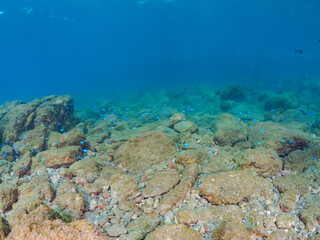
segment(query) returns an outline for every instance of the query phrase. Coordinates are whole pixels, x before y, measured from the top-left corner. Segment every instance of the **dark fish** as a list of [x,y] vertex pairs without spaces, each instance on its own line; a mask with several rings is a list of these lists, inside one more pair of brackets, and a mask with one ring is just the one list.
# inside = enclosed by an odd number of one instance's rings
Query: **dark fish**
[[303,50],[299,49],[295,49],[295,53],[299,54],[303,54]]
[[317,44],[320,44],[320,39],[318,39],[317,42]]

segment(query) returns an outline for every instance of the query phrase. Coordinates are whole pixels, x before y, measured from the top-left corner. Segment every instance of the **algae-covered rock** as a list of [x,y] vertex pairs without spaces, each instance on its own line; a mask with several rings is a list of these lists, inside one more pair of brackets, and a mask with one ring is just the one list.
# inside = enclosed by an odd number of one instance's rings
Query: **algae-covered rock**
[[146,169],[154,165],[171,160],[174,156],[176,152],[175,146],[172,140],[166,134],[158,132],[149,132],[142,135],[131,138],[130,140],[123,144],[116,150],[114,160],[117,165],[127,169],[133,172],[141,172]]
[[39,239],[43,240],[50,239],[68,240],[79,239],[102,240],[107,240],[109,239],[103,231],[91,225],[88,221],[84,220],[79,220],[69,223],[64,223],[61,219],[55,220],[46,220],[35,223],[30,217],[26,217],[21,225],[15,225],[12,230],[7,239],[10,240],[22,240],[20,239],[28,240],[32,240]]
[[214,174],[211,175],[206,178],[199,187],[199,192],[213,204],[236,204],[245,199],[250,198],[253,194],[262,195],[267,199],[272,198],[272,184],[268,180],[261,177],[254,176],[251,171],[245,170],[239,170],[235,171],[231,171]]
[[180,179],[180,176],[178,171],[174,169],[169,169],[167,170],[159,171],[154,174],[152,178],[147,183],[147,187],[143,190],[142,194],[145,198],[157,196],[167,192],[176,185],[177,185]]
[[223,222],[215,231],[213,235],[217,240],[234,240],[232,239],[250,240],[250,237],[249,232],[241,223],[234,221],[225,221],[227,222]]
[[21,177],[27,173],[30,169],[32,161],[32,156],[30,152],[26,152],[19,160],[15,162],[15,164],[13,168],[13,171],[16,176]]
[[162,216],[166,213],[174,206],[185,199],[187,193],[193,185],[195,182],[199,172],[199,165],[197,164],[192,164],[185,170],[182,176],[180,183],[174,188],[169,191],[164,197],[161,201],[157,210]]
[[128,200],[133,199],[141,195],[141,192],[140,192],[137,184],[134,179],[124,174],[115,174],[111,177],[110,181],[111,193],[112,198],[115,198],[119,200]]
[[265,109],[270,110],[277,108],[281,108],[286,109],[296,108],[298,104],[297,98],[293,92],[287,92],[289,93],[285,93],[276,95],[270,95],[270,97],[266,100],[265,105]]
[[203,149],[194,149],[190,150],[187,150],[179,152],[176,157],[176,162],[185,166],[193,163],[202,164],[203,161],[207,159],[208,155]]
[[83,159],[72,164],[69,168],[70,172],[74,175],[78,177],[85,177],[89,183],[91,183],[98,178],[99,174],[99,172],[96,161],[93,159]]
[[219,145],[223,146],[230,145],[234,145],[238,142],[246,141],[247,137],[247,124],[241,121],[237,118],[228,113],[224,113],[224,114],[219,115],[213,120],[213,124],[212,125],[214,129],[215,136],[214,141]]
[[285,211],[290,211],[295,209],[297,200],[298,200],[298,196],[296,192],[293,190],[287,190],[289,191],[285,191],[282,195],[281,193],[279,204],[282,211],[287,212]]
[[181,113],[177,113],[172,116],[170,118],[167,125],[168,127],[173,128],[175,124],[180,123],[178,122],[185,121],[187,119],[185,115]]
[[186,120],[187,121],[183,121],[175,124],[174,126],[174,130],[178,132],[179,133],[186,133],[184,132],[194,133],[198,132],[198,128],[199,129],[193,122]]
[[237,167],[234,161],[232,153],[223,149],[222,149],[218,151],[216,155],[211,156],[206,163],[202,165],[202,172],[205,173],[212,173],[226,171],[232,170],[237,168],[235,167]]
[[305,224],[307,230],[312,232],[315,231],[318,225],[320,218],[320,199],[318,198],[314,201],[308,204],[306,208],[302,211],[300,217],[301,221]]
[[46,127],[55,131],[60,131],[62,127],[66,130],[74,124],[73,109],[73,99],[69,96],[49,96],[39,99],[35,99],[34,101],[27,103],[18,101],[10,102],[0,106],[0,134],[2,142],[17,141],[21,136],[24,131],[31,130],[42,124]]
[[282,162],[280,158],[274,150],[263,148],[258,148],[256,149],[248,149],[243,152],[239,157],[235,159],[238,165],[243,168],[250,168],[252,171],[256,172],[259,176],[266,177],[274,176],[280,172],[282,168]]
[[311,138],[309,134],[301,131],[302,130],[292,128],[290,129],[285,126],[278,123],[270,122],[260,122],[262,123],[257,122],[250,128],[248,134],[249,140],[252,145],[256,147],[262,147],[270,149],[274,149],[282,158],[291,152],[298,149],[302,149],[309,146]]
[[76,219],[80,218],[83,214],[84,206],[84,198],[82,194],[78,193],[71,192],[67,192],[63,194],[58,196],[57,199],[58,204],[60,208],[64,210],[63,212],[71,217]]
[[273,185],[281,192],[293,191],[293,192],[299,196],[303,195],[307,193],[309,189],[310,181],[306,176],[299,174],[288,174],[290,175],[283,176],[278,178],[273,181]]
[[202,240],[204,239],[200,233],[187,227],[182,224],[179,224],[175,225],[164,225],[155,229],[156,230],[147,235],[146,240],[161,240],[165,239],[176,240]]
[[18,198],[18,190],[16,186],[12,184],[7,182],[4,182],[0,184],[0,211],[2,212],[6,212],[11,209],[12,206],[14,202],[16,202]]
[[195,224],[198,221],[199,217],[197,213],[196,213],[194,209],[191,209],[185,208],[183,209],[179,209],[175,214],[176,219],[179,224],[183,224],[187,226],[191,226]]
[[123,234],[126,234],[127,232],[127,231],[124,225],[122,224],[114,224],[110,226],[109,225],[106,229],[107,233],[110,237],[118,237]]
[[47,167],[57,168],[65,166],[68,166],[72,164],[76,161],[78,157],[81,153],[81,147],[75,146],[69,146],[55,149],[51,149],[41,152],[41,158],[44,159],[44,162]]
[[320,143],[318,142],[309,146],[307,149],[301,150],[296,150],[292,152],[291,152],[286,156],[284,164],[284,168],[293,172],[300,173],[304,171],[314,164],[315,159],[320,159]]
[[127,225],[127,229],[130,233],[131,232],[135,231],[143,233],[143,235],[148,233],[154,230],[156,226],[157,226],[160,224],[160,220],[159,216],[155,213],[150,213],[152,214],[144,214],[139,217]]
[[59,147],[70,146],[80,146],[81,142],[83,142],[86,138],[86,137],[83,131],[79,129],[72,129],[71,131],[67,132],[61,136],[58,142],[59,142]]

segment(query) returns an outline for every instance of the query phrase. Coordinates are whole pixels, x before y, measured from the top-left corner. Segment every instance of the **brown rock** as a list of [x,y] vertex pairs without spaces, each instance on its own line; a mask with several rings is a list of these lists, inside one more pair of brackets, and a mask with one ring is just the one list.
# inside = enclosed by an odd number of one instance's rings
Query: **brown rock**
[[201,240],[205,239],[201,236],[201,234],[192,229],[188,228],[182,224],[178,224],[176,225],[164,225],[160,227],[156,228],[156,230],[147,235],[146,240],[161,240],[165,239],[176,240]]
[[199,129],[193,122],[186,120],[187,121],[183,121],[175,124],[174,126],[174,130],[178,132],[179,133],[186,133],[184,132],[194,133],[198,132],[198,128]]
[[253,149],[249,149],[245,150],[243,154],[236,158],[235,159],[238,165],[243,168],[249,168],[260,176],[265,177],[275,176],[277,174],[282,170],[282,162],[280,158],[274,150],[264,148],[260,147],[262,148]]
[[190,150],[187,150],[179,152],[176,157],[176,162],[185,166],[193,163],[202,164],[203,161],[207,159],[208,155],[203,149],[194,149]]
[[195,224],[198,220],[199,218],[197,214],[194,209],[190,209],[184,208],[186,209],[179,209],[175,214],[176,220],[177,218],[178,223],[183,224],[187,226],[191,226]]
[[97,179],[99,175],[99,171],[96,163],[94,159],[83,159],[72,164],[69,168],[70,172],[74,175],[78,177],[85,177],[89,183],[91,183]]
[[291,174],[277,178],[273,181],[273,185],[281,192],[292,191],[297,195],[300,196],[307,193],[309,191],[309,187],[310,183],[309,179],[304,176],[305,175],[297,174]]
[[155,213],[150,213],[152,214],[144,214],[140,216],[136,219],[128,224],[127,226],[127,230],[130,232],[135,231],[140,232],[144,234],[146,234],[154,230],[156,226],[157,226],[160,224],[160,220],[159,216]]
[[179,180],[180,180],[180,176],[178,171],[174,169],[169,169],[167,170],[155,172],[152,178],[152,179],[147,182],[147,186],[142,193],[142,194],[145,198],[157,196],[167,192],[177,184],[178,184]]
[[46,151],[41,152],[41,158],[44,159],[44,162],[47,167],[58,168],[64,166],[68,166],[72,164],[76,161],[78,157],[81,153],[81,147],[71,146],[67,146],[69,147],[65,147],[56,149],[50,149]]
[[111,193],[112,198],[115,198],[119,200],[128,200],[133,199],[141,195],[141,192],[140,192],[137,184],[134,180],[134,179],[124,174],[116,174],[111,177],[110,181]]
[[79,218],[83,215],[84,205],[84,198],[82,194],[70,192],[67,192],[63,194],[58,196],[58,204],[60,208],[64,210],[65,213],[70,216],[77,219],[78,218]]
[[237,171],[232,171],[213,174],[206,178],[203,182],[199,187],[199,192],[213,204],[236,204],[245,199],[249,198],[255,194],[263,195],[264,197],[268,199],[272,198],[272,184],[268,180],[261,177],[257,177],[253,175],[251,171],[245,170],[239,170]]
[[231,222],[225,222],[220,225],[215,231],[213,236],[218,240],[250,240],[250,237],[249,232],[243,225],[243,224],[233,221]]
[[306,133],[298,129],[290,128],[290,129],[278,123],[270,122],[257,122],[249,129],[248,136],[249,140],[252,145],[256,147],[264,147],[269,149],[273,149],[282,157],[286,156],[289,153],[297,149],[302,149],[308,146],[310,143],[311,136]]
[[241,121],[237,118],[228,113],[223,113],[225,114],[218,115],[214,120],[212,125],[213,125],[215,136],[214,141],[219,145],[223,146],[230,145],[232,146],[239,142],[246,141],[247,137],[247,124]]
[[172,140],[166,134],[158,132],[148,132],[148,133],[138,136],[132,138],[125,143],[120,146],[116,151],[114,160],[116,164],[124,169],[134,172],[141,172],[146,169],[154,165],[171,160],[174,156],[176,152],[175,146]]
[[182,178],[179,184],[173,189],[168,192],[161,201],[157,210],[161,215],[163,215],[170,210],[173,206],[182,201],[185,199],[187,193],[195,182],[199,172],[199,165],[197,164],[192,164],[185,170],[182,176]]

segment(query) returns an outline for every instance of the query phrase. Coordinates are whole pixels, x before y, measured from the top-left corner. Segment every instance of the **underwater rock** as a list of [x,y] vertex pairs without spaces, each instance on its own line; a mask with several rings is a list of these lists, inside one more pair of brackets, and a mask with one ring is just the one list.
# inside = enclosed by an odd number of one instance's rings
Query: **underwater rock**
[[236,165],[234,161],[232,153],[226,149],[222,148],[217,151],[216,155],[210,156],[207,162],[202,165],[202,172],[205,173],[212,173],[226,171],[236,169]]
[[307,149],[301,150],[296,150],[292,152],[291,152],[285,157],[284,168],[284,169],[289,170],[293,172],[300,173],[304,171],[314,164],[314,161],[316,161],[316,159],[320,159],[320,143],[318,142],[316,143],[312,143]]
[[290,213],[281,213],[277,216],[276,223],[276,224],[279,229],[288,229],[293,227],[295,222],[295,220],[294,216]]
[[32,156],[30,152],[26,152],[20,159],[16,161],[13,167],[13,171],[16,176],[21,177],[27,173],[30,169],[32,161]]
[[309,134],[302,131],[298,129],[290,128],[290,129],[285,126],[278,123],[270,122],[257,122],[249,128],[248,137],[249,137],[249,141],[253,146],[258,147],[262,147],[274,149],[282,158],[291,152],[297,149],[302,149],[309,146],[311,138]]
[[44,182],[42,183],[41,183],[37,186],[31,191],[30,196],[31,196],[37,199],[44,201],[51,201],[54,199],[55,193],[54,195],[54,190],[50,183],[48,182]]
[[141,172],[150,167],[157,164],[171,160],[174,156],[176,152],[175,146],[173,142],[168,135],[158,132],[148,132],[144,134],[132,138],[118,148],[115,153],[114,160],[116,165],[120,166],[124,169],[127,169],[132,172]]
[[63,213],[75,219],[79,219],[83,215],[84,205],[85,203],[83,195],[79,193],[70,192],[66,192],[61,195],[58,195],[57,198],[57,203],[61,210],[62,208],[63,212]]
[[56,149],[51,149],[41,152],[41,158],[44,159],[44,162],[47,167],[57,168],[62,167],[68,166],[74,163],[81,154],[81,147],[73,146],[69,146],[65,147]]
[[175,124],[180,123],[178,122],[185,121],[187,119],[185,115],[181,113],[177,113],[172,116],[170,118],[167,124],[167,125],[169,128],[173,128]]
[[127,232],[127,231],[124,225],[122,224],[114,224],[110,226],[109,225],[106,229],[107,233],[110,237],[118,237],[123,234],[126,234]]
[[187,120],[185,121],[183,121],[178,123],[174,125],[174,130],[178,132],[179,133],[183,133],[187,132],[194,133],[198,132],[199,128],[192,122]]
[[45,139],[47,132],[47,128],[42,124],[33,129],[28,131],[22,134],[21,140],[16,142],[15,145],[18,152],[23,155],[27,152],[36,153],[36,152],[44,150],[45,146]]
[[277,178],[273,181],[273,185],[277,188],[279,192],[284,193],[282,192],[293,191],[299,196],[306,194],[309,190],[310,181],[307,176],[300,174],[291,174],[283,176]]
[[238,165],[243,169],[248,168],[257,173],[257,175],[264,177],[268,177],[277,175],[282,169],[282,162],[280,158],[274,150],[264,148],[260,147],[262,148],[253,149],[249,149],[245,150],[242,154],[238,155],[236,155],[235,160]]
[[126,227],[129,232],[140,232],[142,236],[154,230],[156,226],[157,226],[160,224],[160,220],[159,216],[155,213],[152,213],[148,214],[144,214],[140,216],[136,219],[128,224]]
[[12,147],[8,145],[4,145],[0,150],[0,159],[4,159],[11,162],[15,160],[16,157],[15,156],[17,155],[16,151],[17,150]]
[[88,221],[84,220],[78,220],[70,223],[66,223],[59,219],[53,220],[47,220],[39,221],[35,222],[31,217],[25,217],[23,222],[20,226],[16,225],[13,227],[11,232],[7,238],[9,240],[22,240],[20,239],[28,240],[32,240],[39,239],[43,240],[48,239],[55,239],[64,240],[79,239],[102,240],[107,240],[109,239],[103,231],[91,225]]
[[225,114],[218,115],[213,121],[212,125],[214,129],[215,136],[214,141],[219,145],[224,146],[229,145],[233,146],[234,145],[238,142],[242,142],[247,140],[247,124],[241,121],[237,118],[228,113],[223,113]]
[[74,163],[69,167],[69,171],[75,176],[80,177],[84,177],[90,183],[94,182],[98,177],[99,175],[99,170],[97,166],[96,161],[93,159],[84,159]]
[[233,171],[219,173],[210,175],[203,181],[199,187],[199,193],[202,195],[212,203],[217,205],[224,204],[237,204],[243,200],[249,198],[253,195],[256,194],[264,196],[267,199],[272,199],[272,189],[273,187],[270,181],[261,177],[254,176],[252,172],[248,170],[239,170]]
[[296,203],[299,197],[296,193],[295,191],[289,190],[287,191],[286,191],[280,196],[279,205],[282,211],[286,212],[287,211],[291,211],[295,209],[296,205]]
[[175,214],[176,219],[179,224],[183,224],[188,227],[193,225],[197,222],[199,218],[197,213],[196,213],[194,209],[182,208],[183,209],[179,209]]
[[307,230],[313,232],[315,231],[319,223],[320,215],[320,201],[319,196],[316,200],[308,204],[306,208],[303,210],[302,211],[300,217],[301,221],[305,224]]
[[290,109],[297,108],[298,104],[297,98],[293,92],[287,92],[289,93],[277,94],[278,95],[273,94],[268,97],[265,101],[265,108],[266,110],[270,110],[278,108],[281,108],[285,110]]
[[277,229],[271,233],[266,239],[267,240],[288,240],[297,239],[293,237],[295,236],[291,236],[291,234],[284,230]]
[[195,182],[199,172],[199,165],[195,163],[185,169],[180,182],[177,186],[169,191],[160,202],[159,206],[156,210],[162,215],[164,215],[174,206],[185,199],[186,197],[187,192],[188,192]]
[[203,161],[207,159],[208,155],[203,149],[194,149],[190,150],[187,150],[179,152],[176,156],[176,162],[183,165],[184,166],[194,163],[200,164],[201,165]]
[[250,237],[249,230],[246,229],[243,224],[235,221],[225,221],[216,229],[213,235],[214,239],[221,240],[238,239],[244,240],[248,240],[252,239]]
[[186,240],[202,240],[204,239],[201,234],[194,230],[189,228],[182,224],[175,224],[173,225],[164,225],[155,229],[154,231],[147,235],[146,240],[164,240],[162,239],[179,240],[183,239]]
[[234,85],[236,86],[231,86],[225,87],[217,91],[217,95],[219,95],[220,96],[222,100],[227,100],[242,101],[244,100],[245,94],[244,90],[240,86]]
[[[62,135],[58,142],[59,142],[59,147],[70,146],[80,146],[82,142],[86,140],[86,137],[83,131],[78,129],[73,129],[69,131]],[[84,145],[83,143],[82,145]]]
[[141,195],[141,192],[140,192],[137,184],[134,180],[134,179],[124,174],[114,174],[110,179],[111,194],[112,198],[114,198],[120,200],[128,200],[133,199]]
[[56,131],[60,131],[62,128],[66,130],[72,127],[74,123],[73,110],[73,99],[69,96],[50,96],[39,99],[36,99],[31,102],[27,103],[15,101],[16,102],[10,102],[0,106],[0,135],[1,137],[0,142],[7,142],[9,141],[16,142],[24,131],[31,130],[41,124],[50,129]]
[[145,198],[150,197],[158,196],[169,191],[172,188],[177,185],[180,179],[180,176],[178,171],[174,169],[169,169],[167,170],[159,171],[154,173],[153,177],[148,181],[147,182],[147,187],[143,190],[142,194]]
[[17,201],[18,199],[18,190],[15,185],[12,184],[8,182],[4,182],[0,184],[0,212],[6,212],[12,208],[13,203]]

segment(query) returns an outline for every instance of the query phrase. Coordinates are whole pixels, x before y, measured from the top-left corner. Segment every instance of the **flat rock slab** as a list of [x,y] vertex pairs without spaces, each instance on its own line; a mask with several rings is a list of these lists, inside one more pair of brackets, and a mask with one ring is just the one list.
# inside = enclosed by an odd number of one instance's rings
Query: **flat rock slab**
[[122,201],[124,200],[128,200],[133,199],[141,195],[141,192],[140,192],[137,184],[134,179],[124,174],[116,174],[112,176],[111,175],[110,184],[111,190],[111,194],[112,198],[115,198]]
[[73,146],[68,146],[66,147],[54,149],[50,149],[46,151],[41,152],[41,158],[44,159],[44,162],[47,167],[57,168],[65,166],[68,166],[72,164],[76,161],[78,157],[81,153],[81,147]]
[[168,135],[163,133],[157,132],[148,132],[148,133],[138,136],[131,138],[127,142],[123,144],[116,150],[114,160],[117,165],[132,172],[141,172],[149,168],[154,165],[171,160],[175,156],[176,152],[176,148],[174,143]]
[[200,233],[194,230],[189,228],[182,224],[179,224],[175,225],[164,225],[160,227],[156,228],[156,230],[147,235],[146,240],[161,240],[165,239],[176,240],[204,240],[204,239]]
[[150,197],[158,196],[162,194],[167,192],[176,185],[177,185],[180,179],[180,176],[178,171],[174,169],[167,169],[169,170],[160,171],[156,172],[151,179],[147,182],[147,186],[144,190],[142,194],[145,198]]
[[123,234],[126,234],[127,232],[127,231],[124,225],[122,224],[115,224],[106,228],[107,234],[111,237],[117,237]]
[[205,197],[209,201],[213,204],[217,205],[224,204],[237,204],[243,200],[250,198],[253,194],[262,195],[267,199],[271,199],[273,195],[272,190],[273,187],[270,181],[261,177],[254,176],[252,172],[248,170],[238,170],[236,171],[231,171],[213,174],[206,178],[203,182],[199,187],[199,193]]

